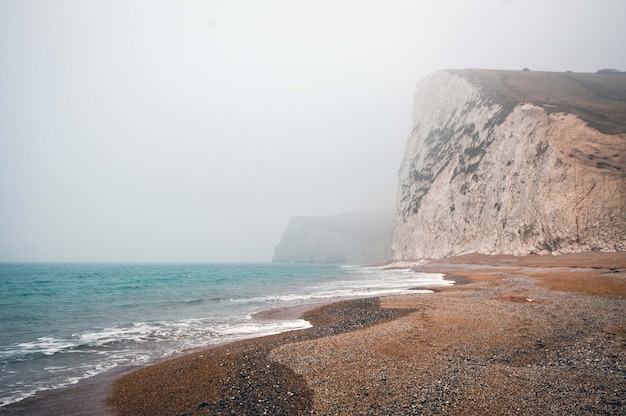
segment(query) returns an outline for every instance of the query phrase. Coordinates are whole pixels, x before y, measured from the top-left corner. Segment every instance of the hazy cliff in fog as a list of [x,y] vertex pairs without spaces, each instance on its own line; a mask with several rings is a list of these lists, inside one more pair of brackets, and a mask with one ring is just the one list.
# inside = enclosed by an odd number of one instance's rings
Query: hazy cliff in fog
[[380,262],[389,258],[392,233],[393,213],[385,211],[361,211],[351,213],[329,216],[307,216],[295,217],[291,219],[274,253],[273,262],[349,263],[356,264]]
[[414,103],[414,125],[399,172],[399,184],[392,250],[394,259],[409,259],[446,256],[470,252],[493,254],[561,253],[594,250],[626,250],[626,74],[585,74],[506,71],[466,70],[437,72],[421,82],[416,89]]

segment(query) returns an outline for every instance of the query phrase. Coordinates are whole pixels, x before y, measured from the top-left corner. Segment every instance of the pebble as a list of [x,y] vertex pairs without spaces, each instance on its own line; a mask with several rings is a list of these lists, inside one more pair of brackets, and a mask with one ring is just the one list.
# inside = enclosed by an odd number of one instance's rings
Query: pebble
[[[378,299],[363,299],[338,303],[305,314],[314,327],[307,330],[240,342],[156,365],[132,373],[116,382],[110,402],[116,414],[257,415],[412,415],[429,414],[452,415],[490,414],[623,414],[626,407],[626,333],[623,329],[626,298],[583,295],[554,291],[538,285],[529,277],[512,274],[494,284],[469,284],[451,288],[432,296],[415,295]],[[532,298],[533,302],[502,301],[508,297],[512,299],[521,296]],[[202,366],[189,364],[192,358],[202,361]]]

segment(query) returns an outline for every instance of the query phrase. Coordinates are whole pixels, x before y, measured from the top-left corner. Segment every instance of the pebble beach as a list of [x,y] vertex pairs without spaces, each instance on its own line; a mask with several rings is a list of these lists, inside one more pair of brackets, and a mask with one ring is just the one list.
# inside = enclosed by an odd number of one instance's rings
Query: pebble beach
[[[589,253],[580,255],[511,257],[503,256],[466,256],[414,265],[420,271],[445,273],[458,284],[434,289],[433,293],[353,300],[329,304],[310,310],[303,308],[293,311],[312,323],[312,328],[228,344],[146,367],[106,382],[106,395],[98,399],[90,396],[91,406],[82,406],[82,414],[146,415],[404,415],[439,414],[448,415],[625,414],[626,405],[626,253]],[[7,409],[9,414],[33,414],[34,402]],[[81,401],[80,390],[71,392],[75,408]],[[72,407],[65,400],[65,414],[72,414]]]

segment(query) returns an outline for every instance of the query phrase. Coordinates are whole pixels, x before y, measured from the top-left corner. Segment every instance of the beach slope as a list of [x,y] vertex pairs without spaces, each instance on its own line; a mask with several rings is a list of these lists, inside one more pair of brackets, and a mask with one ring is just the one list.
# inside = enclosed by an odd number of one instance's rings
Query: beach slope
[[499,414],[623,414],[626,406],[626,252],[610,253],[588,253],[566,256],[461,256],[419,266],[423,271],[444,272],[467,284],[438,288],[434,293],[350,301],[329,305],[303,314],[315,326],[310,329],[235,343],[171,360],[128,374],[115,382],[107,402],[114,414],[126,415],[312,414],[322,415]]

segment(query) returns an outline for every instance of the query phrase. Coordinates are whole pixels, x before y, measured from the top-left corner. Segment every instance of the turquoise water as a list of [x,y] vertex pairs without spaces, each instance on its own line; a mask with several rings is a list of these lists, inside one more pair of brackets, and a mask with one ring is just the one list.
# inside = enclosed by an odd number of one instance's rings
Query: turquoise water
[[259,320],[251,316],[256,312],[273,308],[348,297],[375,296],[414,292],[413,288],[425,285],[446,284],[441,275],[416,273],[406,270],[384,270],[374,267],[357,267],[330,265],[255,264],[0,264],[0,406],[19,401],[40,391],[60,388],[113,369],[145,364],[189,350],[239,339],[309,327],[304,320]]

